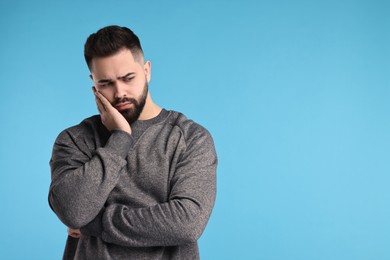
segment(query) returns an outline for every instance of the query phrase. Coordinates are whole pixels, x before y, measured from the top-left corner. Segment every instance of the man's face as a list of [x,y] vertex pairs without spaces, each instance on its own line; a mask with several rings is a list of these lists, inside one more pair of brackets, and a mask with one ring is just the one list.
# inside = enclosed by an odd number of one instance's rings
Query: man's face
[[143,61],[135,60],[130,50],[124,49],[111,56],[102,58],[93,58],[91,65],[91,77],[94,82],[96,89],[101,92],[116,109],[126,118],[129,123],[132,123],[137,120],[142,111],[147,100],[148,92],[148,82],[150,78],[150,62],[143,64]]

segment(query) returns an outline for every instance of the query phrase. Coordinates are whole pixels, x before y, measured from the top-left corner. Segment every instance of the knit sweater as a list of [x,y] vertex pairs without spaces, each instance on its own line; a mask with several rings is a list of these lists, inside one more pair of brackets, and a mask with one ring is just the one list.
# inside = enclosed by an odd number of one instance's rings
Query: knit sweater
[[52,179],[49,194],[49,204],[58,217],[66,226],[81,230],[82,236],[78,239],[68,237],[64,255],[65,259],[199,259],[199,254],[197,241],[206,226],[214,204],[216,192],[216,176],[217,158],[212,138],[206,129],[177,112],[163,109],[157,117],[149,120],[137,121],[131,125],[132,135],[120,130],[108,131],[101,122],[100,116],[94,116],[84,120],[80,124],[67,129],[60,133],[55,142],[50,162]]

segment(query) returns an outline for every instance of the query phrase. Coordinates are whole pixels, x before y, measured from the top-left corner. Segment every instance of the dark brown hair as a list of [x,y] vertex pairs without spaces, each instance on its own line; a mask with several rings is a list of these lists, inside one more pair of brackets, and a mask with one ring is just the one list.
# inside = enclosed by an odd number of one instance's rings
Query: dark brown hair
[[105,27],[90,35],[87,40],[84,47],[84,55],[87,65],[91,71],[91,62],[94,57],[107,57],[112,55],[116,53],[122,49],[126,49],[130,50],[135,60],[140,59],[143,55],[143,51],[138,37],[129,28],[114,25]]

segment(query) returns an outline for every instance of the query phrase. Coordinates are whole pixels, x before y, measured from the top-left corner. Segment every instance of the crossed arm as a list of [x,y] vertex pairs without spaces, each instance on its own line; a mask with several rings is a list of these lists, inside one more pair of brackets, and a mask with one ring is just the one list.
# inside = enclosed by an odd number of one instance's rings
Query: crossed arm
[[[216,158],[214,149],[210,149],[211,137],[207,135],[195,136],[194,140],[198,145],[186,151],[172,181],[171,193],[168,201],[151,207],[134,209],[122,204],[112,204],[105,207],[105,203],[109,194],[116,184],[120,171],[126,164],[125,155],[131,146],[131,139],[128,135],[129,131],[121,129],[121,124],[131,130],[127,122],[122,120],[122,115],[99,93],[95,93],[103,124],[113,132],[106,146],[98,149],[96,155],[91,158],[86,157],[74,147],[61,142],[56,145],[63,153],[62,157],[53,162],[53,180],[50,195],[50,203],[53,209],[64,223],[69,227],[68,234],[73,237],[78,238],[82,235],[97,236],[107,242],[125,246],[152,246],[175,245],[197,241],[204,228],[212,209],[215,197],[215,182]],[[119,146],[121,146],[122,153],[113,150]],[[71,183],[77,187],[68,188]],[[113,131],[118,128],[123,131]],[[72,165],[69,165],[68,161],[72,161]]]

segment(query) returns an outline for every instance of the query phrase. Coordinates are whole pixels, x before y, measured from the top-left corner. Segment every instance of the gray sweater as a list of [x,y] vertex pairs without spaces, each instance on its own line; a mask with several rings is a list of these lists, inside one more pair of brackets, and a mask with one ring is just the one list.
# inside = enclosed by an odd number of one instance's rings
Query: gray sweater
[[54,212],[66,226],[81,230],[82,235],[80,239],[68,238],[63,259],[199,259],[199,255],[197,241],[206,226],[214,204],[216,191],[216,176],[217,158],[212,138],[206,129],[177,112],[164,110],[154,119],[135,122],[132,126],[132,135],[116,129],[110,133],[102,124],[98,115],[84,120],[78,125],[65,130],[56,138],[50,163],[52,179],[49,194],[49,203]]

